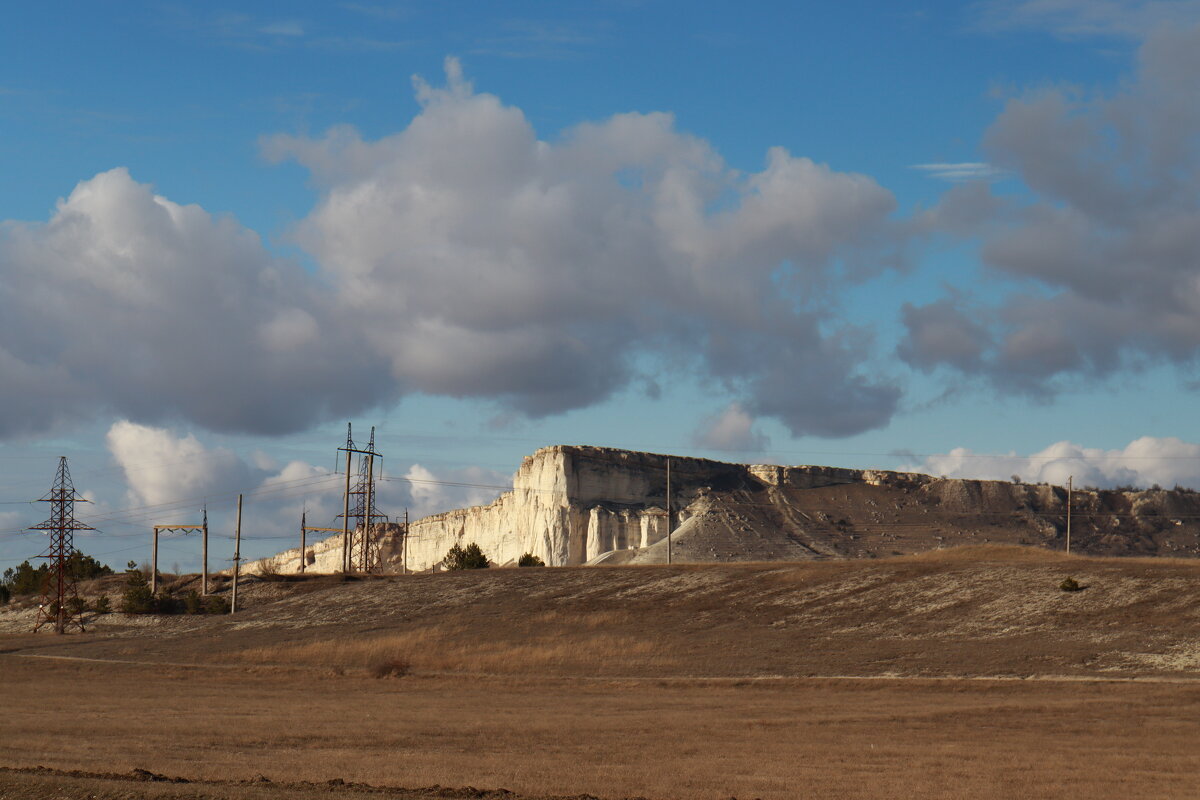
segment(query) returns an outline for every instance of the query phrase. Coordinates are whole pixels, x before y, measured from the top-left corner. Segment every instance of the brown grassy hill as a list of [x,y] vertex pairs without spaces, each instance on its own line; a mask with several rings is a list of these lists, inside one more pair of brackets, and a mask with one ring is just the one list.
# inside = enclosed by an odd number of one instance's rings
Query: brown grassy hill
[[[88,657],[371,670],[389,663],[410,665],[414,671],[610,677],[870,675],[1067,676],[1195,676],[1200,674],[1200,562],[1170,559],[1110,559],[1061,555],[1033,548],[981,546],[880,560],[540,569],[508,569],[347,580],[339,576],[254,580],[244,587],[245,610],[232,617],[103,617],[83,636],[24,635],[32,612],[0,613],[7,649]],[[1069,575],[1085,588],[1070,594],[1059,587]]]
[[[0,665],[7,708],[0,719],[0,768],[0,796],[8,798],[232,800],[319,797],[450,797],[761,798],[765,800],[879,798],[1060,798],[1064,792],[1101,800],[1197,796],[1200,783],[1193,738],[1200,701],[1200,565],[1195,560],[1065,557],[1041,549],[985,546],[890,559],[594,568],[504,569],[367,579],[252,580],[244,586],[245,610],[229,617],[104,617],[82,635],[28,634],[31,611],[0,611]],[[1058,587],[1069,574],[1086,588],[1069,594]],[[192,783],[155,782],[149,774],[187,777]]]

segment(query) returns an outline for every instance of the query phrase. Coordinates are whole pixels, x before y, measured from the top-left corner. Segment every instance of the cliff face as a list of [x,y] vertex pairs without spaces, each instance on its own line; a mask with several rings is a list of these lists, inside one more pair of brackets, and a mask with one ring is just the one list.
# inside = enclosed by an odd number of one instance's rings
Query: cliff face
[[[1020,543],[1061,549],[1065,543],[1066,493],[1061,487],[939,478],[917,474],[811,466],[742,465],[674,456],[670,458],[674,530],[671,537],[672,561],[759,560],[886,556],[967,543]],[[406,538],[400,525],[378,527],[385,571],[431,569],[454,544],[478,543],[493,564],[511,564],[528,551],[553,566],[595,563],[648,563],[666,561],[666,456],[594,447],[552,446],[523,459],[511,489],[491,504],[446,512],[412,522]],[[1190,492],[1075,492],[1072,503],[1072,550],[1097,554],[1200,555],[1200,495]],[[306,548],[307,571],[337,572],[342,561],[340,534]],[[301,553],[296,549],[245,566],[250,573],[266,567],[285,574],[299,570]]]

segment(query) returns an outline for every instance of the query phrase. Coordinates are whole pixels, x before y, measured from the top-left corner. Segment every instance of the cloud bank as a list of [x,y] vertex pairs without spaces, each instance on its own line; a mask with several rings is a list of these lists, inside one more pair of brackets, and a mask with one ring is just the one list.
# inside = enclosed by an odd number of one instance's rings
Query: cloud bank
[[870,334],[836,319],[838,288],[874,276],[895,260],[894,197],[874,181],[772,148],[761,171],[745,174],[729,168],[707,142],[677,130],[670,115],[631,113],[577,126],[554,142],[541,141],[521,111],[472,88],[451,58],[443,88],[415,80],[421,111],[404,130],[372,142],[343,127],[316,138],[275,135],[262,143],[270,159],[295,159],[310,170],[321,196],[292,235],[320,267],[316,275],[266,252],[257,235],[232,220],[165,199],[118,168],[80,183],[45,223],[2,223],[0,237],[0,437],[43,432],[78,418],[107,413],[142,424],[187,423],[218,431],[274,434],[302,430],[321,420],[350,416],[412,392],[483,399],[534,418],[600,403],[639,379],[638,366],[683,371],[733,396],[750,415],[779,418],[793,433],[841,437],[887,424],[901,394],[891,379],[867,369]]
[[1041,89],[1012,98],[984,136],[989,162],[1018,176],[1031,191],[1029,201],[1000,197],[981,186],[961,187],[947,194],[934,216],[940,229],[982,240],[981,259],[995,280],[990,304],[961,294],[902,309],[906,333],[896,352],[903,360],[922,372],[944,367],[968,376],[984,378],[1000,391],[1048,396],[1072,384],[1163,363],[1192,368],[1200,354],[1200,106],[1195,101],[1195,86],[1200,84],[1200,27],[1156,31],[1141,45],[1137,78],[1110,96],[1089,96],[1070,88]]
[[1200,490],[1200,444],[1189,443],[1176,438],[1140,437],[1121,449],[1107,450],[1088,448],[1066,441],[1058,442],[1030,456],[996,456],[976,454],[967,448],[957,448],[946,454],[928,457],[923,462],[900,467],[905,471],[915,471],[950,477],[998,480],[1008,480],[1015,474],[1028,483],[1044,482],[1056,485],[1066,485],[1069,476],[1075,485],[1108,488],[1131,485],[1142,488],[1158,485],[1164,488],[1179,486]]

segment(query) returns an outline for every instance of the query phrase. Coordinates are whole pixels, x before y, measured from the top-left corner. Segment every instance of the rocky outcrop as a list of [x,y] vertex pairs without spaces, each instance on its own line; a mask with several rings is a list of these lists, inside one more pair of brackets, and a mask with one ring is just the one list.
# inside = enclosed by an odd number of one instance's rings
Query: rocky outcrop
[[[1065,544],[1066,493],[1061,487],[994,481],[946,479],[919,474],[813,466],[744,465],[596,447],[552,445],[525,458],[514,477],[513,488],[489,504],[446,512],[414,521],[406,532],[396,524],[377,528],[384,571],[433,569],[454,544],[478,543],[493,563],[508,566],[528,551],[553,566],[593,563],[652,563],[667,560],[666,478],[670,460],[673,511],[670,544],[672,561],[711,561],[873,557],[914,552],[963,543],[1018,543],[1060,548]],[[1073,499],[1073,549],[1100,554],[1150,554],[1195,555],[1200,552],[1200,494],[1181,491],[1114,492],[1077,491]],[[341,568],[342,537],[337,535],[309,547],[303,555],[308,572],[334,572]],[[297,548],[245,566],[247,571],[296,572],[302,556]]]

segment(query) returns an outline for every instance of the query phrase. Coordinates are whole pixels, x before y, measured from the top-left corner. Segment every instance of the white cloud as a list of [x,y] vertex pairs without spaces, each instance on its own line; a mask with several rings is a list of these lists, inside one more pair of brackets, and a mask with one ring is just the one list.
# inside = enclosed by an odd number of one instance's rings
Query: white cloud
[[183,206],[154,194],[149,186],[133,181],[125,169],[115,169],[80,183],[45,224],[0,223],[0,364],[0,436],[43,431],[68,418],[113,413],[143,423],[180,418],[217,430],[274,433],[298,430],[331,415],[349,415],[385,397],[392,384],[380,375],[386,368],[363,348],[354,329],[337,320],[319,287],[299,266],[269,256],[256,235],[227,217],[215,217],[196,206]]
[[732,403],[720,413],[704,420],[693,436],[693,441],[697,446],[709,449],[743,452],[756,452],[764,450],[769,442],[768,437],[754,430],[755,419],[738,403]]
[[222,432],[285,433],[393,401],[408,392],[489,399],[501,408],[535,417],[590,406],[643,379],[639,366],[672,363],[733,396],[747,414],[781,419],[793,432],[839,437],[887,424],[901,392],[890,378],[867,368],[870,330],[836,322],[839,288],[877,274],[899,259],[894,197],[874,181],[772,147],[760,172],[731,170],[707,142],[678,130],[668,113],[629,113],[575,127],[554,143],[540,140],[521,111],[474,89],[451,58],[445,87],[414,81],[422,110],[404,130],[373,142],[341,127],[318,139],[276,135],[263,143],[269,157],[293,157],[310,168],[321,189],[319,202],[294,235],[320,265],[318,276],[266,252],[257,235],[230,219],[170,201],[118,168],[81,182],[45,223],[0,223],[0,437],[37,432],[90,415],[114,414],[141,425],[187,423]]
[[393,502],[408,506],[410,519],[415,519],[444,511],[489,503],[506,490],[495,487],[511,488],[512,482],[510,478],[498,472],[474,466],[445,472],[439,475],[419,464],[413,464],[406,472],[402,481],[398,481],[398,495]]
[[624,114],[571,129],[557,144],[539,140],[522,112],[475,91],[451,58],[444,88],[415,80],[422,111],[404,131],[369,143],[344,126],[319,139],[275,135],[263,141],[264,153],[273,159],[294,158],[311,169],[324,190],[316,209],[296,228],[295,239],[327,269],[345,318],[371,320],[364,333],[375,350],[389,359],[394,380],[413,390],[460,397],[486,397],[535,417],[600,402],[635,379],[636,355],[690,364],[735,392],[749,411],[780,418],[796,432],[838,436],[885,424],[900,393],[889,381],[860,372],[865,350],[860,331],[838,331],[829,317],[839,284],[885,269],[895,242],[889,220],[895,199],[874,181],[771,148],[762,171],[746,175],[730,170],[707,142],[678,131],[668,114]]
[[1056,443],[1030,456],[1008,455],[998,456],[977,454],[966,448],[957,448],[946,454],[927,457],[922,463],[904,466],[900,469],[950,477],[1005,480],[1016,474],[1026,483],[1045,482],[1063,486],[1072,475],[1074,485],[1107,488],[1129,485],[1145,488],[1156,484],[1168,489],[1177,485],[1200,490],[1200,444],[1188,443],[1176,438],[1140,437],[1121,449],[1107,450],[1088,448],[1066,441]]
[[229,449],[208,449],[193,435],[179,437],[164,429],[145,426],[126,421],[113,423],[106,437],[108,449],[124,473],[131,505],[158,505],[194,499],[248,485],[251,472],[243,461]]

